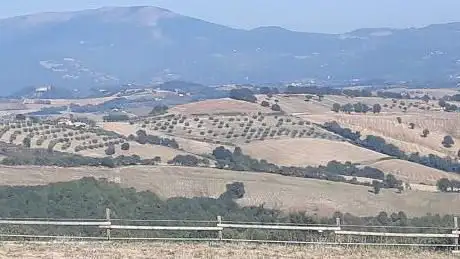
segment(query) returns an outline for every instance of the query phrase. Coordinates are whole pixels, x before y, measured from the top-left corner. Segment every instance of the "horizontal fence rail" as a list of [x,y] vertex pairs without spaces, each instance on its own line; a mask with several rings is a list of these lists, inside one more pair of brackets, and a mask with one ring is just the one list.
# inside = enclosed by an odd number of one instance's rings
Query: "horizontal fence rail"
[[[314,224],[310,225],[302,224],[297,225],[285,223],[237,222],[223,221],[219,215],[215,221],[207,220],[160,220],[110,219],[110,209],[106,209],[106,219],[46,219],[42,218],[0,219],[0,227],[19,226],[45,226],[90,228],[95,230],[100,236],[74,236],[39,234],[35,235],[31,234],[0,233],[0,238],[20,239],[48,239],[71,240],[119,240],[134,241],[138,240],[189,241],[197,242],[202,241],[245,242],[297,244],[349,245],[382,246],[397,246],[442,247],[449,248],[458,253],[460,233],[457,217],[454,217],[454,223],[453,228],[439,227],[407,227],[387,226],[391,229],[397,229],[402,232],[389,232],[381,226],[342,225],[338,218],[335,225],[324,225]],[[317,240],[313,241],[305,240],[243,239],[225,237],[226,230],[231,231],[255,230],[272,232],[277,231],[286,231],[294,233],[304,232],[309,235],[308,233],[316,233]],[[189,232],[215,232],[215,237],[153,237],[139,236],[137,231],[148,231]],[[396,241],[393,238],[417,239],[418,243],[408,243]],[[433,229],[437,233],[407,232],[408,229],[419,230]],[[133,231],[135,235],[121,236],[121,231]],[[373,228],[377,231],[358,231],[364,228]],[[112,230],[117,232],[117,236],[112,236]],[[384,238],[390,238],[390,242],[385,242]],[[168,225],[158,225],[159,222]],[[422,242],[424,240],[430,242]]]

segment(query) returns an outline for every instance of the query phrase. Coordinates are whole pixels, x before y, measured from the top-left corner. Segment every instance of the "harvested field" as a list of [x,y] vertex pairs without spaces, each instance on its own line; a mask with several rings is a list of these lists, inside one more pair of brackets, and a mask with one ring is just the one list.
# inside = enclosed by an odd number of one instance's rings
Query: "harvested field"
[[177,243],[143,242],[130,243],[114,242],[42,242],[31,243],[7,242],[0,245],[0,258],[52,258],[56,259],[73,258],[161,258],[178,258],[182,259],[191,258],[242,258],[246,259],[265,258],[288,258],[292,259],[309,258],[325,259],[330,258],[382,258],[422,258],[429,259],[452,258],[451,254],[410,249],[372,248],[354,248],[319,246],[270,245],[264,244],[230,243],[221,244],[199,243]]
[[405,191],[399,195],[395,190],[383,189],[379,195],[372,194],[367,187],[335,182],[282,176],[273,174],[229,171],[210,168],[195,168],[164,166],[135,166],[114,169],[100,168],[11,167],[0,167],[0,185],[42,185],[47,183],[74,180],[89,176],[104,178],[115,181],[126,187],[134,187],[139,190],[149,190],[156,193],[164,198],[177,197],[196,197],[200,196],[217,197],[226,190],[226,184],[237,181],[244,182],[246,195],[237,202],[244,206],[264,204],[266,208],[275,208],[287,211],[304,211],[308,213],[329,216],[336,211],[348,212],[361,216],[376,216],[380,211],[395,212],[404,211],[410,216],[421,216],[427,213],[460,214],[460,206],[451,206],[460,202],[460,196],[455,193],[436,193],[420,191]]
[[429,185],[436,185],[436,181],[442,178],[448,178],[454,180],[460,180],[460,175],[458,174],[450,173],[407,161],[395,159],[391,160],[380,161],[369,165],[369,166],[377,168],[387,173],[391,173],[401,180],[405,182],[414,183],[416,184],[421,183]]
[[268,140],[260,142],[255,142],[241,146],[244,153],[259,159],[264,159],[274,164],[293,166],[324,165],[333,160],[344,162],[349,161],[355,163],[365,163],[374,162],[386,157],[385,155],[359,147],[346,142],[335,141],[320,139],[280,139],[278,140]]
[[131,134],[135,134],[136,132],[139,128],[137,125],[132,125],[128,123],[124,122],[105,122],[102,124],[102,128],[109,131],[112,131],[125,136],[129,136]]
[[267,112],[271,112],[271,110],[263,107],[259,104],[255,103],[251,103],[244,101],[235,100],[228,98],[223,99],[209,100],[202,101],[181,105],[175,106],[169,110],[170,113],[187,114],[205,114],[234,113],[241,114],[252,113],[256,113],[260,111],[265,113]]
[[257,95],[259,102],[264,100],[270,103],[270,104],[274,104],[277,99],[279,104],[283,111],[289,114],[297,113],[316,114],[321,114],[326,113],[331,111],[331,106],[327,104],[323,104],[323,103],[316,100],[305,101],[305,95],[277,95],[269,98],[265,95]]

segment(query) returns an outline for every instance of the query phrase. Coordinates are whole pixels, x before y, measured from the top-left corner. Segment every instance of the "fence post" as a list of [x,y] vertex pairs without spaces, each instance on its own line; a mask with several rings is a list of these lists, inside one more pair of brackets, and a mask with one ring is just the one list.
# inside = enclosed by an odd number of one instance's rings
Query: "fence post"
[[[454,231],[459,231],[458,221],[458,217],[456,215],[454,218]],[[454,238],[455,250],[457,250],[459,249],[459,235],[458,235]]]
[[[341,220],[338,216],[336,219],[336,224],[339,229],[340,231],[341,229]],[[339,240],[337,240],[337,235],[334,231],[334,242],[337,243],[338,243]]]
[[[106,221],[110,223],[108,224],[111,224],[110,217],[110,208],[106,208]],[[106,239],[110,241],[111,237],[111,232],[110,228],[107,228],[106,233],[107,237],[108,238]]]
[[[219,230],[218,232],[218,236],[219,240],[222,240],[223,239],[223,235],[222,230]],[[217,223],[219,227],[220,225],[221,223],[222,225],[222,218],[221,216],[217,216]]]

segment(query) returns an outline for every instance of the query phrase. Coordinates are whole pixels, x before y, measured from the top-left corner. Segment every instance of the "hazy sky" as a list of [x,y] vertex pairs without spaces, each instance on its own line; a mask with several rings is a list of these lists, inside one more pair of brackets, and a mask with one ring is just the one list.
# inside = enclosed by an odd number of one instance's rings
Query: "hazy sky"
[[275,25],[294,30],[316,32],[344,32],[358,28],[369,27],[417,27],[435,23],[440,23],[460,21],[460,0],[149,0],[24,0],[0,0],[0,18],[38,12],[53,11],[66,11],[111,6],[151,5],[166,8],[178,13],[233,27],[244,28],[252,28],[260,26]]

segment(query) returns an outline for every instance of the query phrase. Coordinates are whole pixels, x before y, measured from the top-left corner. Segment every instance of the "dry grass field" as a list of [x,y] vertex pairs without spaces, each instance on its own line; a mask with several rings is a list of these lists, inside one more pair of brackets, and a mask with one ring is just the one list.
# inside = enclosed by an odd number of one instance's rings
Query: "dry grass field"
[[164,166],[135,166],[112,169],[104,168],[66,168],[44,167],[0,167],[0,185],[42,185],[47,183],[74,180],[87,176],[92,176],[98,178],[104,178],[121,183],[124,187],[134,187],[139,190],[149,190],[156,193],[164,198],[177,197],[217,197],[224,192],[228,183],[239,181],[245,184],[246,195],[237,202],[243,206],[264,204],[265,207],[280,209],[284,211],[305,211],[311,214],[330,215],[336,211],[348,212],[361,216],[376,216],[380,211],[395,212],[404,211],[410,216],[419,216],[427,213],[460,214],[460,207],[451,205],[460,203],[460,195],[453,193],[436,193],[413,190],[399,194],[394,190],[384,189],[377,195],[369,192],[370,188],[362,186],[343,183],[282,176],[273,174],[229,171],[210,168],[195,168]]
[[199,259],[203,258],[212,259],[236,258],[246,259],[279,258],[294,259],[315,258],[319,259],[338,258],[346,259],[357,258],[372,258],[387,259],[400,258],[404,259],[415,258],[435,259],[448,258],[456,258],[451,254],[444,252],[433,252],[414,249],[366,247],[360,248],[355,248],[320,246],[251,244],[245,243],[179,243],[145,242],[128,243],[118,242],[57,242],[23,243],[8,242],[0,245],[0,258],[22,258],[27,259],[50,258],[57,259],[84,258],[93,259],[150,258]]
[[362,148],[356,146],[346,142],[334,141],[322,139],[312,139],[285,139],[269,140],[247,144],[241,146],[244,153],[259,159],[264,159],[275,164],[291,166],[325,165],[330,161],[334,160],[342,162],[349,161],[355,163],[371,163],[386,157],[385,155]]
[[263,101],[267,101],[271,104],[274,104],[276,99],[284,112],[288,114],[300,113],[313,114],[321,114],[329,112],[333,104],[329,105],[326,103],[319,102],[316,100],[305,101],[305,95],[277,95],[269,98],[265,95],[257,95],[258,101],[259,103]]
[[255,103],[251,103],[243,101],[235,100],[228,98],[224,98],[222,99],[201,101],[182,105],[175,106],[169,110],[170,113],[191,115],[192,114],[208,114],[231,113],[239,113],[243,114],[248,113],[266,112],[270,112],[271,110],[263,107]]

